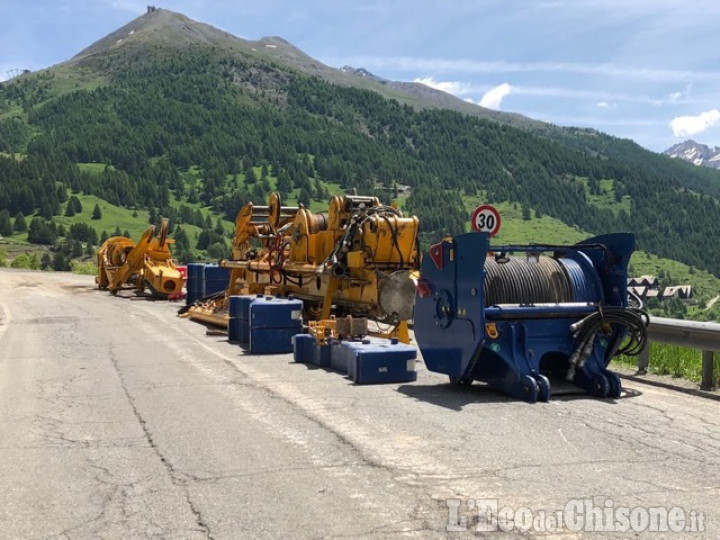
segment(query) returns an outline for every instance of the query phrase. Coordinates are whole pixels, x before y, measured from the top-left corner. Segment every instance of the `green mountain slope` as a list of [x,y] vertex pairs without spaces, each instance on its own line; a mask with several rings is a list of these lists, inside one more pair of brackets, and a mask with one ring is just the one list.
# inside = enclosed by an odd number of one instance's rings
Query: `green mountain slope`
[[636,232],[640,249],[720,274],[720,255],[707,245],[720,232],[719,173],[697,169],[590,130],[564,129],[498,112],[490,120],[439,106],[435,94],[408,91],[409,87],[326,67],[277,37],[248,42],[164,9],[142,16],[84,50],[64,64],[0,84],[0,178],[0,205],[12,218],[19,212],[59,224],[70,194],[94,196],[150,219],[165,215],[182,227],[195,227],[183,249],[216,253],[227,247],[229,223],[244,202],[265,200],[270,189],[278,189],[287,199],[321,208],[331,191],[356,189],[363,194],[405,183],[414,189],[404,208],[420,217],[425,241],[467,229],[468,211],[462,198],[481,196],[486,202],[511,204],[592,234],[626,230]]

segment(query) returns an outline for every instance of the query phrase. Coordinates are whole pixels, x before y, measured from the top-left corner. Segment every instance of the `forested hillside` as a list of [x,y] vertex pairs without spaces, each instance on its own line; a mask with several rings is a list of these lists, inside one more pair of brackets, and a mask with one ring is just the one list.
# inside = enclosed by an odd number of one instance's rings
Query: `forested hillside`
[[[552,215],[569,225],[595,233],[635,231],[641,249],[720,274],[720,253],[707,247],[720,232],[719,173],[715,171],[690,172],[692,167],[642,150],[635,144],[587,131],[550,128],[543,131],[520,130],[496,122],[445,110],[417,109],[369,90],[331,84],[268,58],[214,44],[163,40],[130,43],[123,47],[97,47],[69,65],[23,76],[0,85],[0,206],[13,221],[20,214],[45,234],[34,236],[34,241],[57,242],[57,217],[66,215],[72,194],[94,195],[114,205],[148,213],[151,220],[168,215],[180,227],[178,247],[186,257],[196,250],[221,251],[227,244],[227,232],[216,217],[232,220],[244,201],[264,202],[270,190],[279,190],[288,200],[317,205],[339,186],[347,192],[374,193],[378,185],[406,184],[414,188],[404,208],[420,217],[424,239],[431,240],[446,232],[456,233],[466,229],[470,215],[461,198],[470,195],[491,203],[513,202],[537,216]],[[182,228],[192,226],[199,239],[188,239]]]

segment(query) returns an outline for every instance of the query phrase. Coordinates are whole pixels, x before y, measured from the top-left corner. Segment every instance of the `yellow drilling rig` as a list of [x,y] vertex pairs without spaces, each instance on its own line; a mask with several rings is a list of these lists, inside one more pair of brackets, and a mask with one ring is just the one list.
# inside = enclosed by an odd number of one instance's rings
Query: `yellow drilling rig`
[[327,212],[315,213],[303,207],[283,207],[278,193],[271,193],[267,206],[244,205],[237,216],[231,259],[220,261],[219,265],[230,270],[229,285],[224,295],[198,302],[184,311],[191,318],[221,326],[227,326],[228,297],[232,295],[261,294],[294,295],[305,303],[305,317],[309,320],[327,320],[331,315],[365,317],[378,323],[381,333],[393,334],[407,341],[407,321],[412,318],[414,287],[409,273],[419,268],[418,232],[419,222],[417,217],[405,217],[397,207],[384,205],[374,196],[335,196],[331,198]]
[[163,218],[159,233],[155,237],[155,227],[151,226],[143,234],[137,244],[125,236],[110,237],[97,251],[97,263],[98,273],[95,280],[100,289],[107,289],[113,294],[124,288],[133,288],[142,295],[147,287],[152,297],[159,298],[166,298],[171,295],[177,295],[182,292],[183,276],[171,259],[170,244],[174,241],[168,237],[169,220]]

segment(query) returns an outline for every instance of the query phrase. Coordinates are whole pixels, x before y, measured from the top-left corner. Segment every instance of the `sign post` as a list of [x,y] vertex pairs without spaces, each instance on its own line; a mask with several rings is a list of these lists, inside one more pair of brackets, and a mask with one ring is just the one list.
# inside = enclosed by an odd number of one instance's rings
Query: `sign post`
[[501,220],[500,214],[496,208],[490,205],[486,204],[477,207],[473,213],[471,219],[472,228],[477,232],[487,232],[491,237],[496,235],[499,231]]

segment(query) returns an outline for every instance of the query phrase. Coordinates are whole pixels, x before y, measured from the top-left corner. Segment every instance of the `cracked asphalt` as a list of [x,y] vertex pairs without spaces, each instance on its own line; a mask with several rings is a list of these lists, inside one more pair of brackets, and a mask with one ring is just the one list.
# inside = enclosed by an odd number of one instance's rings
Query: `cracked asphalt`
[[[492,499],[511,509],[527,508],[535,515],[563,511],[569,501],[590,500],[600,508],[681,508],[687,517],[701,517],[704,531],[574,532],[568,529],[538,535],[553,538],[720,538],[720,407],[717,401],[627,380],[622,397],[616,400],[598,400],[579,395],[557,396],[548,404],[522,404],[481,385],[458,389],[450,387],[445,377],[425,370],[421,362],[416,383],[358,386],[337,373],[293,363],[291,355],[250,356],[221,336],[208,336],[204,326],[176,317],[178,304],[116,298],[95,289],[92,276],[0,270],[0,539],[197,538],[516,538],[519,532],[478,532],[475,499]],[[451,518],[453,504],[460,512]]]

